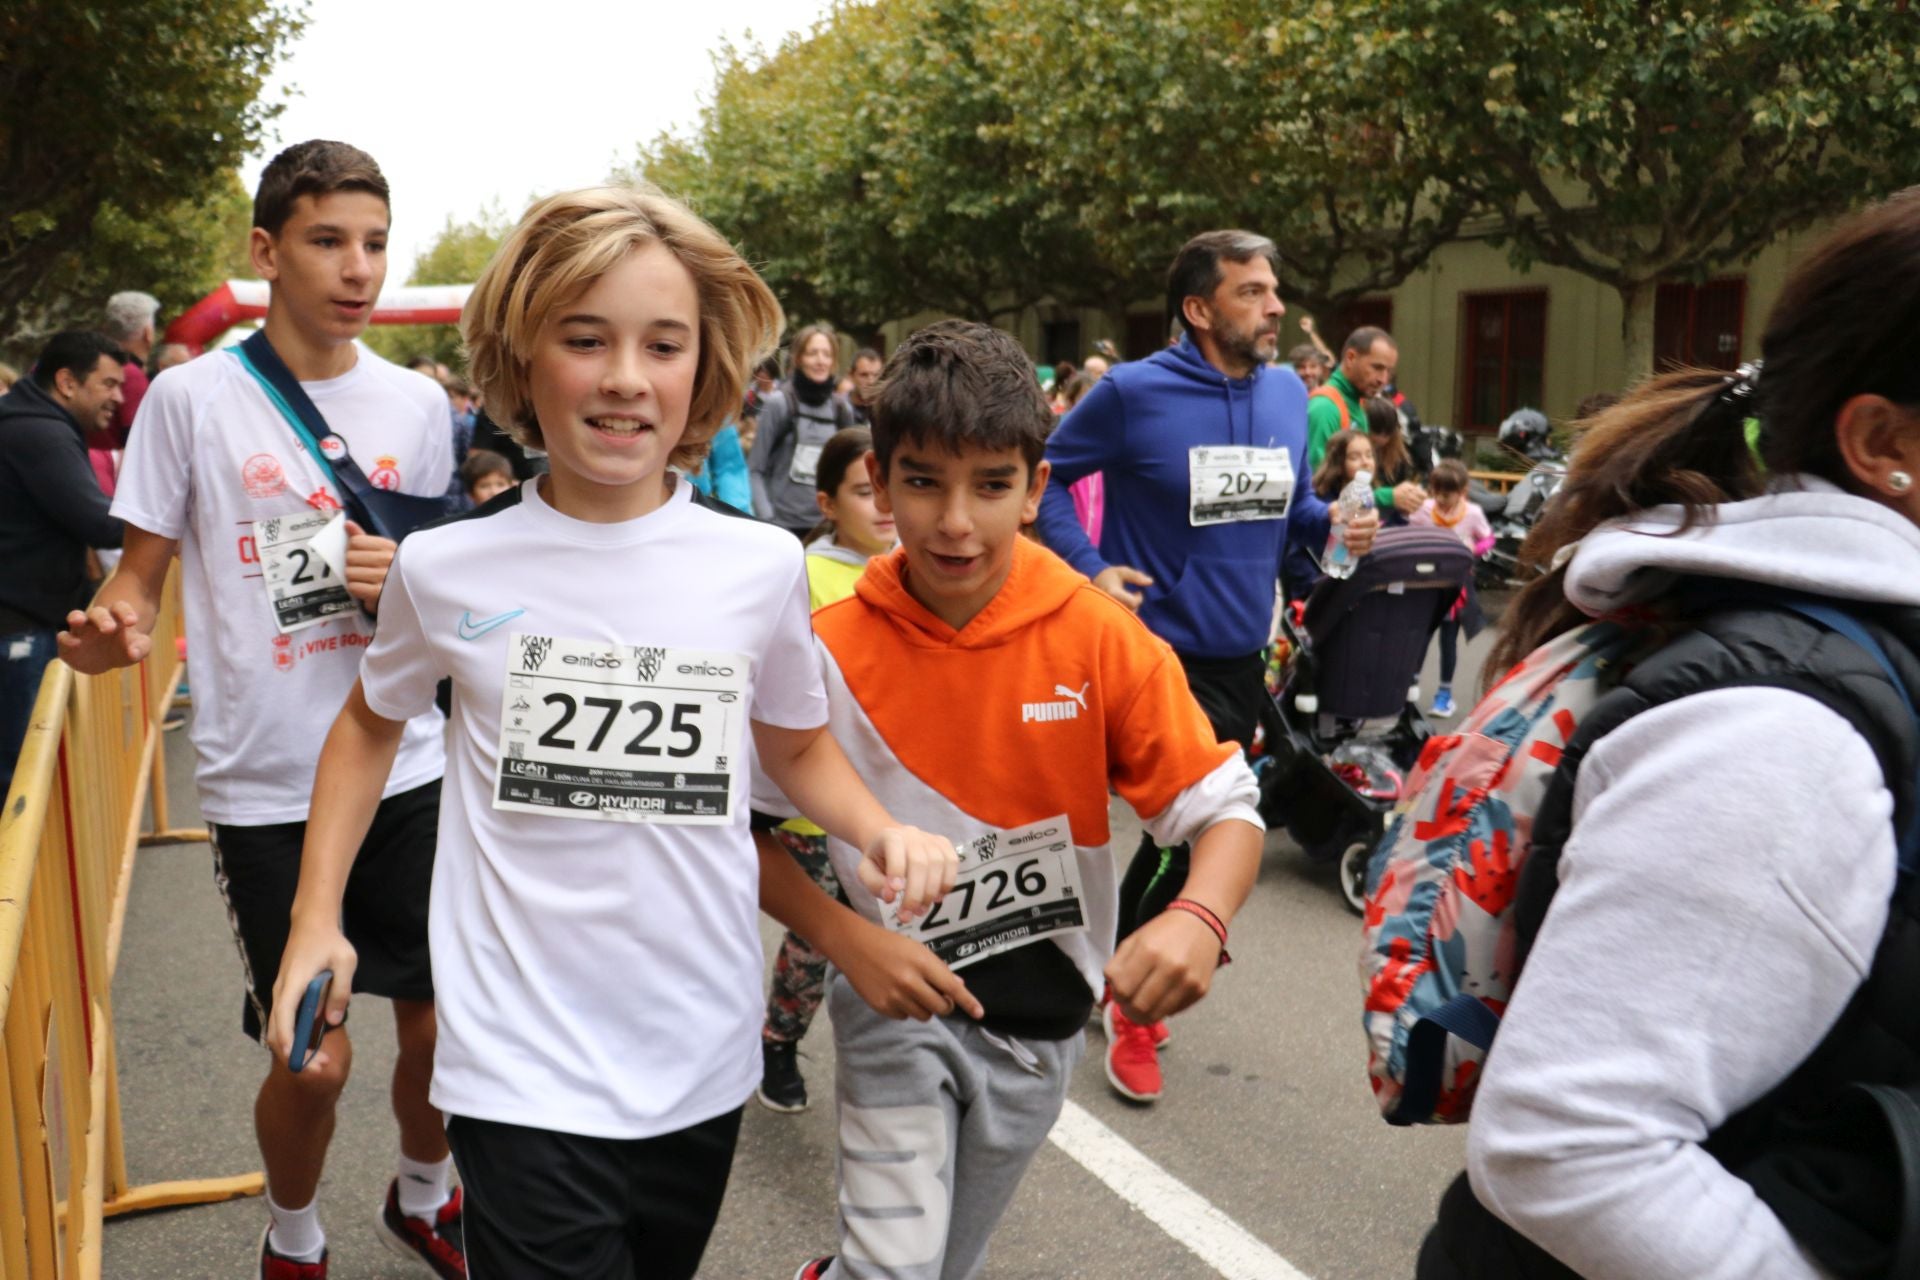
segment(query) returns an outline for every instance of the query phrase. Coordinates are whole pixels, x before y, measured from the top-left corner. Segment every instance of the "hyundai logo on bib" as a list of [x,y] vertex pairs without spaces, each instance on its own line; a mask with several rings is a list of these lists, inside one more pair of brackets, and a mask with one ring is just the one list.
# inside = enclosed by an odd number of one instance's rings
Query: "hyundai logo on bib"
[[568,795],[569,802],[577,807],[590,808],[597,806],[599,798],[596,793],[584,790],[575,790]]

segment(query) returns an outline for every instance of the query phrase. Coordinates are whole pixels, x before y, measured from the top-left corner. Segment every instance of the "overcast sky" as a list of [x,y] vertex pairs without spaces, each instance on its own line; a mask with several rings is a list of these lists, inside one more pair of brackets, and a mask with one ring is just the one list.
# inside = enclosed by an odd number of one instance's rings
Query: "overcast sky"
[[713,82],[710,53],[725,36],[740,42],[747,32],[771,49],[790,31],[807,27],[830,7],[828,0],[480,0],[457,4],[426,0],[309,0],[309,23],[266,90],[269,101],[286,101],[267,145],[242,171],[250,191],[266,161],[283,146],[317,136],[348,141],[374,154],[390,182],[394,211],[388,283],[404,283],[414,258],[450,217],[467,220],[494,198],[516,217],[534,195],[597,182],[663,130],[693,124]]

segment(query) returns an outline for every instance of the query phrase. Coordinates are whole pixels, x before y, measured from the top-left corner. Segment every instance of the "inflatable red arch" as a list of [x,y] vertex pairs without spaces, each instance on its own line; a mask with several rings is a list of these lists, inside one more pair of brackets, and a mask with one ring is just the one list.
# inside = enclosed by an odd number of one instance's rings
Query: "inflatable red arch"
[[[200,300],[167,326],[163,341],[184,344],[197,354],[233,326],[245,320],[265,318],[269,293],[268,282],[256,280],[229,280]],[[468,284],[449,285],[410,285],[386,289],[373,308],[371,324],[456,324],[472,286]]]

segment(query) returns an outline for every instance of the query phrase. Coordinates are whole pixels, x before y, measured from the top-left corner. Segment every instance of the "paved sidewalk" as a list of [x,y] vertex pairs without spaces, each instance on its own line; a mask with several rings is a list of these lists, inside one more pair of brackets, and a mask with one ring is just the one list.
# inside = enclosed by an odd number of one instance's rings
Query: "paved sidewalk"
[[[1056,1143],[1043,1147],[1001,1230],[985,1273],[989,1280],[1044,1280],[1121,1275],[1266,1280],[1368,1280],[1409,1275],[1427,1214],[1462,1160],[1462,1130],[1392,1131],[1379,1120],[1366,1088],[1356,972],[1357,922],[1339,901],[1329,868],[1310,866],[1282,837],[1271,835],[1261,881],[1235,929],[1235,960],[1206,1004],[1176,1020],[1165,1064],[1167,1097],[1154,1109],[1133,1108],[1110,1093],[1100,1067],[1103,1040],[1096,1024],[1071,1098],[1118,1139],[1105,1182]],[[250,1106],[267,1058],[240,1033],[239,964],[203,845],[142,850],[136,868],[115,997],[129,1166],[135,1182],[234,1174],[258,1168]],[[778,1116],[750,1103],[729,1194],[703,1273],[707,1280],[787,1280],[801,1260],[829,1249],[833,1211],[830,1029],[823,1016],[802,1050],[816,1105],[801,1116]],[[356,1061],[321,1194],[336,1280],[422,1275],[378,1245],[369,1226],[393,1168],[395,1137],[384,1088],[392,1062],[391,1018],[382,1000],[355,1001]],[[264,1208],[251,1200],[112,1221],[106,1231],[106,1274],[119,1280],[240,1280],[251,1277]],[[1231,1243],[1232,1233],[1201,1212],[1208,1206],[1238,1224],[1255,1246],[1212,1266],[1114,1190],[1116,1183],[1167,1218]],[[176,822],[197,823],[185,734],[167,739]],[[1133,1151],[1200,1197],[1197,1206],[1163,1184],[1125,1173]],[[1138,825],[1116,804],[1115,847],[1130,850]],[[1487,636],[1463,654],[1463,669],[1477,671]]]

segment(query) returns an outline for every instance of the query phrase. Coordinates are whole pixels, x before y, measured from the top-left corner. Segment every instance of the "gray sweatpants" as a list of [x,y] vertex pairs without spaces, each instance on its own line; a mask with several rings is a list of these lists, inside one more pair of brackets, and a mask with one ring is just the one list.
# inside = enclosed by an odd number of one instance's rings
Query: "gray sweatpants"
[[1059,1041],[1018,1041],[993,1035],[964,1017],[917,1021],[884,1019],[864,1003],[843,976],[833,974],[828,1000],[837,1054],[839,1250],[825,1280],[973,1280],[984,1266],[989,1240],[1034,1154],[1059,1116],[1072,1073],[1084,1047],[1084,1033]]

